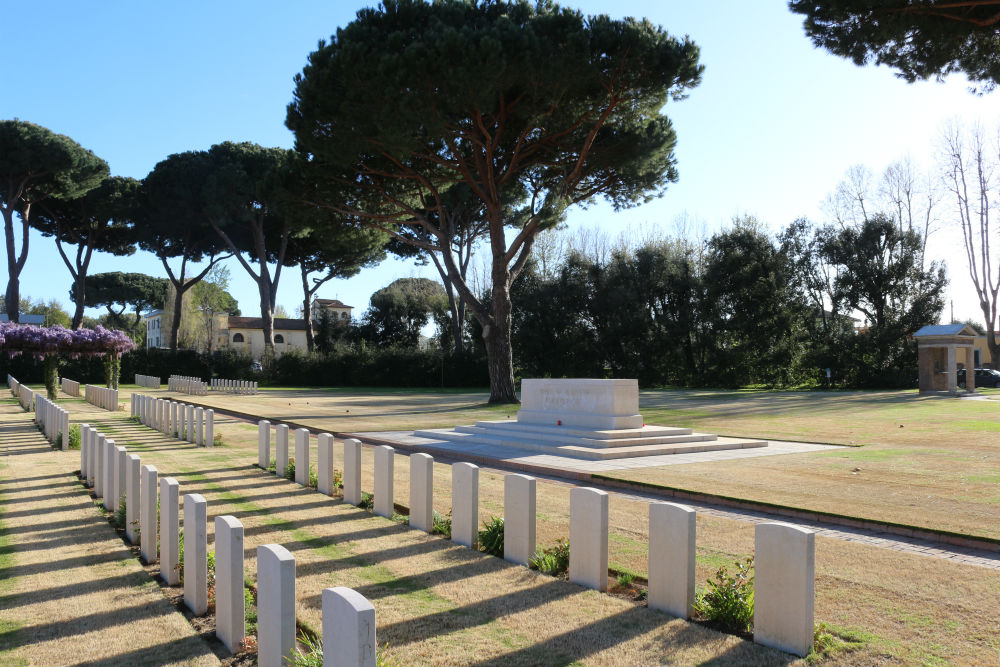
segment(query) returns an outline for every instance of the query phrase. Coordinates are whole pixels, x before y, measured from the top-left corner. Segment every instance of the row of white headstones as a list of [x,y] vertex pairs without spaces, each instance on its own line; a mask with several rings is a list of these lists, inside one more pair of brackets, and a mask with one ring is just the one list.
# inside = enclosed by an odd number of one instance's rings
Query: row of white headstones
[[109,411],[117,411],[119,408],[119,390],[113,389],[87,384],[85,387],[85,400],[89,403]]
[[[139,455],[132,454],[87,424],[81,424],[81,479],[112,513],[125,503],[126,539],[133,544],[139,541],[141,557],[149,564],[159,561],[161,578],[169,585],[180,584],[179,543],[180,534],[179,483],[169,476],[158,480],[158,471],[154,465],[142,465]],[[257,548],[258,664],[262,667],[280,667],[290,663],[295,650],[295,558],[282,545],[269,544]],[[335,586],[322,591],[322,627],[325,665],[358,665],[374,667],[376,663],[375,609],[370,602],[354,590]],[[215,517],[215,549],[216,635],[232,653],[238,651],[245,637],[244,566],[244,527],[238,519],[229,515]],[[184,539],[183,587],[185,605],[198,617],[208,611],[207,529],[207,501],[201,494],[183,495]]]
[[208,391],[208,383],[203,382],[200,378],[188,376],[171,375],[168,379],[168,390],[195,395],[207,395]]
[[202,446],[214,447],[214,410],[179,402],[133,393],[131,399],[131,417],[138,417],[141,423],[166,435]]
[[159,389],[161,384],[159,376],[151,376],[139,374],[135,374],[135,384],[139,386],[156,389]]
[[[754,641],[804,657],[810,652],[814,638],[815,535],[811,530],[782,522],[766,522],[755,525]],[[690,618],[695,600],[696,511],[688,506],[664,502],[649,503],[649,606],[683,618]],[[570,491],[570,581],[605,592],[608,586],[608,537],[609,495],[596,488],[577,487]],[[535,553],[536,480],[528,475],[506,474],[504,484],[504,559],[524,566]],[[478,466],[463,462],[452,464],[452,541],[474,548],[477,543],[479,517]],[[409,454],[410,479],[409,526],[430,533],[433,528],[433,457],[425,453]],[[393,476],[395,450],[385,445],[374,447],[374,513],[387,517],[394,515]],[[361,504],[361,441],[349,438],[343,440],[343,501],[355,505]],[[323,432],[317,436],[318,492],[333,496],[334,437]],[[295,431],[295,481],[302,486],[309,485],[310,431],[302,427]],[[283,477],[289,463],[288,425],[275,425],[275,474]],[[266,470],[270,466],[271,423],[262,419],[258,431],[258,466]]]
[[80,383],[67,378],[60,378],[61,390],[68,395],[79,397],[80,395]]
[[238,380],[218,378],[213,378],[210,383],[211,389],[218,392],[235,394],[256,395],[258,392],[258,385],[257,381]]

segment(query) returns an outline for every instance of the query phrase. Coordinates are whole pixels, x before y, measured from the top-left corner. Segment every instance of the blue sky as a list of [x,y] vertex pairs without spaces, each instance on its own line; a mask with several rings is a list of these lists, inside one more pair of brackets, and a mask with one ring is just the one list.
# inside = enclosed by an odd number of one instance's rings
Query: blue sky
[[[800,215],[824,222],[821,204],[851,165],[865,164],[878,174],[892,161],[907,156],[930,169],[942,124],[953,118],[997,127],[1000,122],[1000,91],[979,98],[969,93],[964,79],[906,84],[887,68],[860,67],[813,47],[802,31],[801,20],[778,1],[710,0],[696,2],[620,0],[613,2],[592,0],[566,4],[590,13],[644,16],[675,34],[689,34],[701,48],[705,77],[688,99],[666,106],[678,134],[679,181],[654,203],[617,214],[603,204],[569,214],[569,229],[600,227],[612,236],[638,225],[662,226],[669,232],[680,215],[699,221],[708,235],[738,216],[751,213],[777,231]],[[6,63],[0,95],[0,118],[23,118],[68,135],[109,162],[112,173],[140,178],[169,153],[201,149],[226,140],[290,147],[294,138],[284,126],[285,108],[308,53],[367,4],[341,1],[136,3],[111,0],[94,3],[40,1],[5,5],[0,53]],[[21,294],[68,303],[70,278],[51,240],[33,234]],[[339,299],[363,311],[372,292],[399,277],[437,274],[408,262],[389,260],[350,279],[328,282],[319,296]],[[970,297],[959,237],[943,230],[932,244],[939,258],[948,259],[956,316],[982,318]],[[96,254],[91,272],[118,270],[166,275],[155,256],[139,253],[125,260]],[[232,290],[245,316],[258,314],[256,287],[235,260],[230,260]],[[282,278],[278,301],[291,313],[302,298],[297,271]]]

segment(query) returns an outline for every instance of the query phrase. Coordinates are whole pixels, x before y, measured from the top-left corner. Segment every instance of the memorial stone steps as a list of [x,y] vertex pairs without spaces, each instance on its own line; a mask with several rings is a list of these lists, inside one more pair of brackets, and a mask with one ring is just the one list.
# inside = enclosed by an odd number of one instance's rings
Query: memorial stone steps
[[767,446],[767,441],[749,440],[711,436],[714,440],[608,447],[594,447],[582,445],[557,444],[539,441],[513,433],[473,433],[463,432],[457,429],[429,429],[414,432],[414,436],[459,444],[478,445],[493,445],[588,460],[608,460],[635,457],[702,452]]
[[[596,448],[612,448],[673,443],[698,442],[717,439],[714,434],[694,433],[686,428],[687,433],[671,435],[643,435],[636,433],[631,437],[597,438],[582,434],[561,433],[557,430],[541,429],[534,426],[515,422],[479,422],[473,426],[456,426],[455,431],[492,437],[512,437],[520,439],[528,438],[535,441],[557,445],[582,446]],[[512,424],[515,428],[507,428],[504,424]]]

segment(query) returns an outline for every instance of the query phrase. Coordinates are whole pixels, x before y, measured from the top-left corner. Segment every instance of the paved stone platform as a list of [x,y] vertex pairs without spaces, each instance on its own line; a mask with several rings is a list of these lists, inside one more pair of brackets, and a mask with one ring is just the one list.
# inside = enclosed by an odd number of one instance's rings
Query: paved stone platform
[[718,449],[605,460],[590,460],[541,452],[511,444],[479,443],[473,441],[430,437],[434,431],[388,431],[344,434],[370,443],[409,447],[455,459],[521,466],[539,469],[590,474],[619,470],[777,455],[841,449],[841,446],[784,441],[766,441],[768,445],[744,448]]

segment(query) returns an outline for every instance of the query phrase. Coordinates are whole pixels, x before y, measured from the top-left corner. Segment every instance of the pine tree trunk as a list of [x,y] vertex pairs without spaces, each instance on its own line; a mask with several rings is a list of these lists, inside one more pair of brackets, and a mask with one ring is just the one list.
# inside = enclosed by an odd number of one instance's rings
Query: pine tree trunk
[[71,325],[71,330],[76,330],[81,327],[84,314],[85,288],[85,275],[79,271],[74,285],[75,309]]
[[513,373],[511,336],[511,313],[512,307],[509,291],[504,281],[494,281],[492,297],[493,322],[484,331],[484,342],[487,353],[490,382],[490,404],[513,403],[519,403],[515,389]]
[[175,297],[173,307],[173,312],[171,324],[170,339],[170,349],[174,351],[178,350],[178,337],[182,311],[183,292],[177,286],[175,282]]
[[314,352],[315,346],[315,336],[312,324],[311,302],[308,281],[308,273],[304,264],[300,265],[304,297],[303,302],[303,317],[305,320],[305,329],[307,341],[307,348],[310,353]]
[[18,322],[20,314],[19,309],[19,277],[11,273],[6,290],[5,297],[6,312],[8,316],[8,321],[13,322]]

